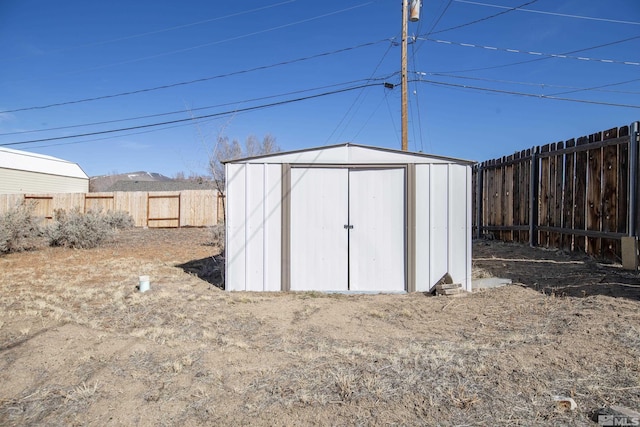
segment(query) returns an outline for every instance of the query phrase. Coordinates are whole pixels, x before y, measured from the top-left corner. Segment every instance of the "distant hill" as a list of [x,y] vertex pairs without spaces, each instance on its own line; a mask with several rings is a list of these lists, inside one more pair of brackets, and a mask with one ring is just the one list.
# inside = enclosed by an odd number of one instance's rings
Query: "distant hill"
[[152,172],[139,171],[137,172],[124,173],[120,174],[106,175],[91,177],[89,183],[89,188],[91,192],[105,192],[117,182],[122,181],[128,181],[139,182],[143,181],[150,182],[169,182],[174,180],[161,174]]

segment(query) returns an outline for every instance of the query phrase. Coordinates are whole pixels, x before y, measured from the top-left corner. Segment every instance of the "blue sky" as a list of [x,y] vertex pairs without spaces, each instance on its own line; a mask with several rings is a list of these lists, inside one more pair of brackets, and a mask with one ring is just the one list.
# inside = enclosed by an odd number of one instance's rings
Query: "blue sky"
[[[249,136],[272,135],[284,151],[347,142],[400,149],[400,64],[401,0],[247,0],[238,2],[117,0],[107,2],[24,0],[1,0],[0,5],[0,146],[42,153],[79,163],[89,176],[145,170],[172,176],[178,172],[206,174],[207,158],[219,135],[243,141]],[[420,22],[410,23],[409,68],[409,150],[482,161],[534,146],[568,139],[640,121],[640,0],[485,0],[424,0]],[[384,82],[396,85],[393,89],[384,88]]]

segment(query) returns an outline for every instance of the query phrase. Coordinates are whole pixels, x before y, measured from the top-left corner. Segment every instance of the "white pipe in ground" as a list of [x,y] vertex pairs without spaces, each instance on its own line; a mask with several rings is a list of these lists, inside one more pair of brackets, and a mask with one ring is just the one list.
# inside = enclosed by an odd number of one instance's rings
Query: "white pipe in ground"
[[150,289],[150,281],[149,276],[144,275],[146,276],[139,276],[139,290],[140,292],[144,292]]

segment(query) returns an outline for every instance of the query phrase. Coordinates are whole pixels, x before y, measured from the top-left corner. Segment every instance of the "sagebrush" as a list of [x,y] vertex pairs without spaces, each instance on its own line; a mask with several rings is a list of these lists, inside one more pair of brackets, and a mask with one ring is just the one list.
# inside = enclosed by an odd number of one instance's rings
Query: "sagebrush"
[[3,253],[17,252],[35,249],[43,245],[43,236],[40,224],[42,219],[33,215],[36,205],[35,201],[23,201],[22,203],[4,213],[0,217],[0,252]]
[[106,211],[108,212],[104,215],[104,219],[109,226],[114,229],[124,229],[133,228],[135,225],[135,221],[131,215],[127,212],[123,211]]
[[133,218],[125,212],[110,212],[104,213],[100,210],[90,210],[84,213],[77,208],[70,211],[58,210],[54,211],[54,223],[46,228],[45,232],[49,240],[50,246],[60,246],[72,248],[93,248],[98,246],[112,235],[116,229],[128,228],[133,226]]

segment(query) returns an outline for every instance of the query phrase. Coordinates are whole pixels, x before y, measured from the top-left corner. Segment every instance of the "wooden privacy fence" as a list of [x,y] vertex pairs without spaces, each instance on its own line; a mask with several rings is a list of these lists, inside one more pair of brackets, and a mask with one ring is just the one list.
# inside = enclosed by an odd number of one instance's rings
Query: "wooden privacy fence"
[[100,209],[104,211],[126,211],[134,218],[136,227],[185,227],[189,226],[200,227],[215,225],[223,221],[223,196],[216,190],[185,190],[178,192],[120,192],[98,193],[30,194],[0,194],[0,215],[25,200],[32,200],[36,202],[36,208],[35,215],[51,220],[55,210],[60,209],[67,211],[77,208],[83,212]]
[[638,181],[639,121],[631,125],[612,129],[575,139],[531,148],[508,156],[474,165],[473,184],[476,191],[473,198],[473,225],[477,238],[490,232],[498,240],[525,242],[535,245],[585,252],[598,258],[621,259],[621,238],[629,236],[637,238],[640,227],[637,201],[640,195]]

